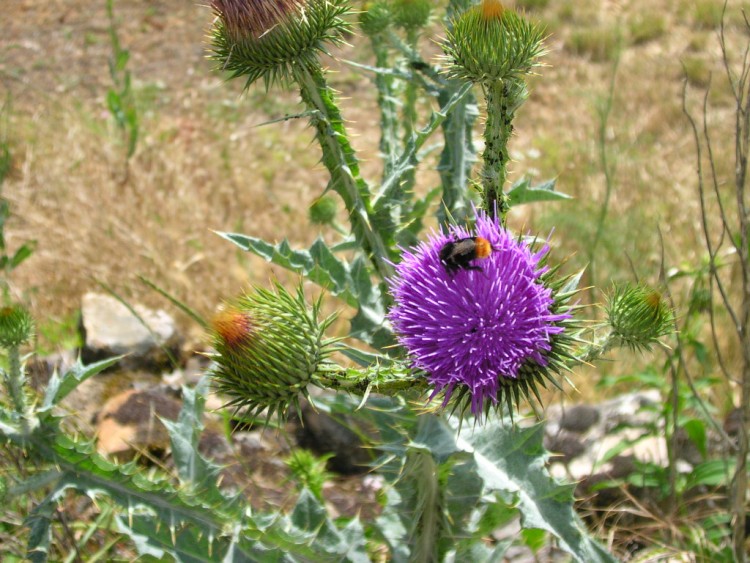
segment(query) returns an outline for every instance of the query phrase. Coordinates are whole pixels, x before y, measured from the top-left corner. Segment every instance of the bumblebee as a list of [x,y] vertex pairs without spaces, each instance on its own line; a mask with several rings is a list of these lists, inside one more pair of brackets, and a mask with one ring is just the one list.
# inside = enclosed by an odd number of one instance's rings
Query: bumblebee
[[447,272],[452,276],[460,269],[467,270],[475,270],[482,271],[481,267],[476,265],[472,265],[471,261],[477,259],[483,259],[489,257],[494,249],[488,240],[479,236],[463,238],[448,242],[442,247],[439,253],[439,257]]

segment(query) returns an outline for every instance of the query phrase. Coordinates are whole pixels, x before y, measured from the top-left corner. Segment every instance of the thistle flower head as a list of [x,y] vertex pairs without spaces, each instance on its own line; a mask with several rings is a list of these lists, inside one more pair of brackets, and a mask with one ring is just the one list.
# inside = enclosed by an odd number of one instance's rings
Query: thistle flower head
[[673,312],[657,290],[641,284],[637,285],[625,284],[616,286],[606,305],[606,313],[614,335],[620,343],[633,349],[639,349],[648,350],[661,337],[674,332],[674,321]]
[[284,81],[292,77],[294,68],[319,67],[318,54],[326,52],[326,43],[340,43],[342,34],[350,25],[341,17],[348,12],[347,0],[211,0],[210,4],[216,16],[211,35],[211,58],[218,62],[217,68],[230,72],[231,78],[242,76],[247,78],[246,87],[261,78],[269,85],[277,81]]
[[[460,227],[452,227],[448,233],[437,233],[411,251],[405,252],[390,285],[396,303],[389,314],[400,344],[406,348],[415,367],[425,371],[430,382],[435,388],[433,396],[443,392],[445,405],[454,393],[458,389],[457,405],[463,412],[470,404],[472,413],[479,416],[493,407],[518,406],[521,397],[538,396],[537,385],[545,386],[547,379],[557,384],[551,373],[561,370],[569,339],[562,333],[571,316],[565,303],[570,295],[555,294],[562,284],[551,281],[551,272],[545,265],[548,245],[538,248],[512,236],[494,219],[479,212],[474,233]],[[475,258],[455,267],[447,257],[446,245],[477,236],[492,248],[477,249]]]
[[294,296],[278,284],[274,291],[258,289],[237,299],[228,305],[213,318],[211,331],[212,343],[216,351],[212,358],[215,363],[211,373],[217,390],[231,398],[229,404],[254,416],[265,409],[269,418],[276,412],[283,418],[291,406],[299,407],[299,395],[306,396],[308,384],[312,383],[334,349],[335,340],[325,338],[324,332],[335,317],[318,320],[320,301],[309,307],[300,288]]
[[512,10],[504,8],[499,0],[483,0],[481,4],[472,7],[457,16],[453,19],[443,48],[447,59],[452,65],[448,71],[451,76],[468,81],[486,84],[517,78],[529,73],[533,67],[538,65],[538,59],[546,52],[543,44],[544,29]]
[[30,314],[24,307],[17,305],[13,305],[0,308],[0,346],[7,348],[16,347],[21,345],[28,341],[33,337],[34,329],[34,324],[33,319]]

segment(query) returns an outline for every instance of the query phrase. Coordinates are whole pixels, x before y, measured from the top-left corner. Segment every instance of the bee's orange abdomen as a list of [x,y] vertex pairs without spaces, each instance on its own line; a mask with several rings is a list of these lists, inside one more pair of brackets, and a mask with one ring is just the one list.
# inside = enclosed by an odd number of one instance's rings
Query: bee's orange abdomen
[[475,237],[476,251],[476,258],[487,258],[492,252],[492,247],[490,243],[487,239],[480,237]]

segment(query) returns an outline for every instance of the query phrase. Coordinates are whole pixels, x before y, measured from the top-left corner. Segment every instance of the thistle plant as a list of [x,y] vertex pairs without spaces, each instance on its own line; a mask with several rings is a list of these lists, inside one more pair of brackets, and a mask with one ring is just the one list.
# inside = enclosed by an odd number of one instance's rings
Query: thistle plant
[[[301,288],[293,295],[278,285],[273,292],[259,289],[229,303],[213,322],[213,384],[233,408],[249,415],[285,418],[314,387],[358,395],[363,411],[371,401],[379,406],[366,415],[388,440],[380,467],[393,465],[396,450],[404,463],[394,470],[394,483],[415,481],[387,506],[401,507],[407,538],[382,523],[381,532],[398,559],[442,560],[455,550],[472,553],[483,534],[468,510],[486,511],[493,490],[487,481],[466,493],[467,475],[455,486],[450,478],[467,459],[467,472],[477,460],[460,446],[454,431],[466,417],[487,426],[489,435],[507,435],[508,444],[529,440],[513,424],[503,427],[498,421],[532,403],[543,404],[542,388],[563,386],[567,373],[619,346],[645,350],[665,333],[671,312],[648,288],[618,286],[610,300],[608,320],[594,327],[584,321],[576,296],[581,273],[563,275],[551,258],[550,241],[510,233],[505,224],[512,205],[562,198],[551,182],[533,188],[525,179],[506,189],[509,144],[516,112],[528,95],[524,79],[539,66],[544,51],[544,28],[494,0],[472,5],[464,0],[451,0],[446,16],[445,54],[436,65],[423,59],[418,51],[419,30],[435,15],[435,5],[417,0],[365,2],[358,20],[375,53],[376,66],[355,65],[376,75],[384,175],[376,185],[364,179],[319,56],[338,44],[349,27],[349,5],[343,0],[288,0],[276,3],[246,0],[212,0],[216,17],[210,48],[218,69],[245,81],[246,88],[259,79],[268,87],[296,85],[330,176],[328,188],[340,197],[348,211],[349,229],[334,223],[335,209],[324,191],[309,212],[314,224],[332,227],[335,243],[319,238],[308,248],[295,249],[285,240],[274,244],[246,234],[220,233],[225,239],[315,283],[355,310],[346,341],[328,333],[333,319],[319,319],[321,301],[307,305]],[[588,539],[570,509],[572,500],[550,483],[533,494],[557,499],[545,508],[526,506],[521,510],[551,511],[532,525],[550,531],[578,561],[610,561],[610,557]],[[441,186],[425,195],[414,179],[428,139],[442,131]],[[470,95],[476,85],[484,96],[485,146],[478,178],[472,180],[472,130],[477,112]],[[439,101],[423,128],[418,130],[417,96]],[[527,470],[511,476],[508,468],[492,467],[522,491],[535,487],[523,481]],[[454,513],[452,485],[476,503]],[[433,209],[441,228],[425,236],[424,227]],[[419,416],[414,424],[403,422],[432,400],[432,413]],[[432,443],[435,435],[450,435],[445,444]],[[502,464],[503,453],[493,452],[493,463]],[[528,470],[538,459],[527,456]],[[477,185],[482,198],[473,202]]]
[[[494,0],[450,0],[447,13],[444,66],[425,61],[418,51],[418,30],[438,14],[434,4],[423,0],[374,1],[359,17],[376,53],[377,68],[358,65],[375,74],[383,128],[384,175],[376,184],[365,181],[319,56],[340,44],[353,18],[348,0],[210,0],[215,17],[210,47],[217,69],[249,86],[296,87],[331,179],[309,214],[314,224],[333,230],[303,249],[238,233],[220,233],[225,239],[305,278],[355,311],[347,334],[331,334],[335,316],[322,317],[323,297],[308,305],[301,283],[293,293],[278,284],[271,290],[256,288],[226,303],[210,324],[213,367],[196,389],[183,388],[184,406],[177,422],[166,421],[176,473],[171,481],[102,459],[87,440],[66,434],[54,409],[82,381],[115,363],[119,358],[53,375],[39,402],[25,402],[26,380],[17,349],[31,334],[30,318],[21,308],[0,309],[0,345],[16,355],[6,380],[10,404],[0,400],[0,434],[4,441],[49,466],[23,484],[23,490],[51,488],[27,522],[31,530],[28,550],[34,560],[43,561],[51,544],[51,518],[57,502],[71,489],[118,506],[117,528],[131,537],[139,554],[158,559],[191,560],[367,561],[374,551],[396,561],[501,560],[506,546],[490,537],[497,525],[522,513],[522,525],[554,535],[556,544],[581,563],[615,560],[589,536],[574,510],[570,486],[557,484],[546,472],[541,426],[522,428],[503,419],[542,399],[541,387],[561,387],[567,372],[618,347],[646,349],[667,333],[672,314],[658,293],[643,286],[616,286],[603,323],[588,330],[575,297],[581,274],[561,275],[548,241],[511,233],[504,224],[512,205],[560,198],[551,182],[535,187],[522,180],[506,191],[508,149],[515,113],[527,95],[524,79],[537,65],[544,51],[542,28]],[[255,514],[244,497],[219,488],[221,469],[203,457],[198,448],[204,399],[210,382],[234,410],[257,417],[285,419],[315,387],[340,393],[325,405],[331,412],[356,413],[380,433],[378,469],[388,481],[381,518],[371,522],[330,518],[322,501],[324,470],[316,460],[297,456],[293,463],[304,487],[291,514]],[[428,191],[415,184],[415,173],[437,131],[442,131],[441,186]],[[472,180],[474,107],[471,90],[478,85],[485,98],[485,146],[479,180]],[[348,228],[335,223],[336,209],[327,192],[334,192],[347,208]],[[420,129],[415,95],[434,107]],[[472,416],[476,424],[469,432],[460,422]],[[438,223],[441,229],[424,234],[428,222]],[[481,202],[473,202],[475,185],[481,188]]]
[[34,322],[26,308],[19,305],[10,305],[0,309],[0,347],[7,350],[9,363],[7,371],[3,371],[3,376],[8,393],[12,401],[16,414],[24,419],[27,415],[27,404],[23,387],[23,380],[20,356],[20,347],[28,342],[33,338],[34,328]]
[[[609,335],[586,341],[575,297],[580,274],[561,276],[549,258],[549,244],[511,234],[504,226],[509,205],[558,197],[547,185],[536,189],[521,181],[505,193],[507,148],[515,112],[528,95],[524,81],[544,53],[543,28],[494,0],[469,7],[454,1],[448,14],[444,61],[448,63],[431,87],[456,92],[431,118],[428,125],[401,147],[400,155],[383,154],[388,164],[380,188],[374,189],[360,176],[353,149],[317,56],[340,41],[347,6],[343,0],[275,3],[215,0],[212,5],[217,15],[211,49],[222,68],[250,83],[260,78],[270,85],[297,83],[331,177],[329,187],[340,195],[349,211],[350,233],[334,228],[344,238],[332,246],[319,239],[307,250],[292,250],[286,241],[273,245],[255,237],[229,233],[221,235],[243,248],[302,275],[357,309],[348,335],[374,347],[375,355],[334,343],[323,334],[330,321],[311,321],[320,305],[305,306],[299,291],[293,300],[279,287],[274,295],[258,292],[235,303],[220,316],[214,335],[217,385],[234,406],[251,412],[283,415],[307,394],[307,386],[398,395],[410,389],[419,395],[429,389],[429,399],[441,397],[444,406],[463,415],[511,414],[529,400],[541,402],[540,387],[561,387],[567,371],[579,363],[596,359],[616,346],[646,348],[665,332],[669,317],[659,301],[654,315],[633,304],[645,290],[617,290],[612,300],[610,324],[596,333]],[[407,187],[419,162],[418,149],[454,114],[475,84],[480,86],[486,102],[484,163],[479,175],[483,193],[479,207],[471,207],[465,224],[449,224],[425,240],[421,234],[430,199],[418,201]],[[378,64],[385,64],[398,44],[392,40],[393,28],[418,29],[430,16],[423,2],[366,3],[358,19],[378,55]],[[454,271],[442,253],[449,243],[481,239],[487,246],[486,256],[468,253],[464,267]],[[396,127],[392,110],[395,74],[378,67],[379,98],[383,127]],[[337,349],[362,364],[361,370],[348,368],[329,359]],[[332,215],[315,204],[310,213],[318,225],[332,222]],[[463,177],[467,160],[449,159],[452,178]],[[471,198],[472,182],[466,181],[462,197]],[[339,249],[355,250],[353,260],[340,255]],[[453,183],[441,186],[444,195],[456,190]],[[381,147],[396,150],[392,135]],[[248,333],[235,344],[237,326]],[[450,150],[471,151],[469,142]],[[409,127],[410,117],[404,117],[398,127]],[[402,75],[413,86],[414,74]]]

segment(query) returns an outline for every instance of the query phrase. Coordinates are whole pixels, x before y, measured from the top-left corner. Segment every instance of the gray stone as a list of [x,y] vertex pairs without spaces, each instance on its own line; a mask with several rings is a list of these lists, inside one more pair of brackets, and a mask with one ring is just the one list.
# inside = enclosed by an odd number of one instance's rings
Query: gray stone
[[142,369],[159,372],[170,364],[169,355],[178,358],[180,339],[173,318],[162,310],[155,311],[139,305],[134,306],[135,315],[123,304],[109,295],[88,293],[82,299],[82,323],[85,339],[85,344],[81,354],[84,362],[89,363],[117,355],[128,354],[119,364],[123,369]]
[[600,420],[601,417],[598,408],[587,405],[578,405],[568,409],[564,410],[560,422],[560,428],[569,432],[584,433]]

